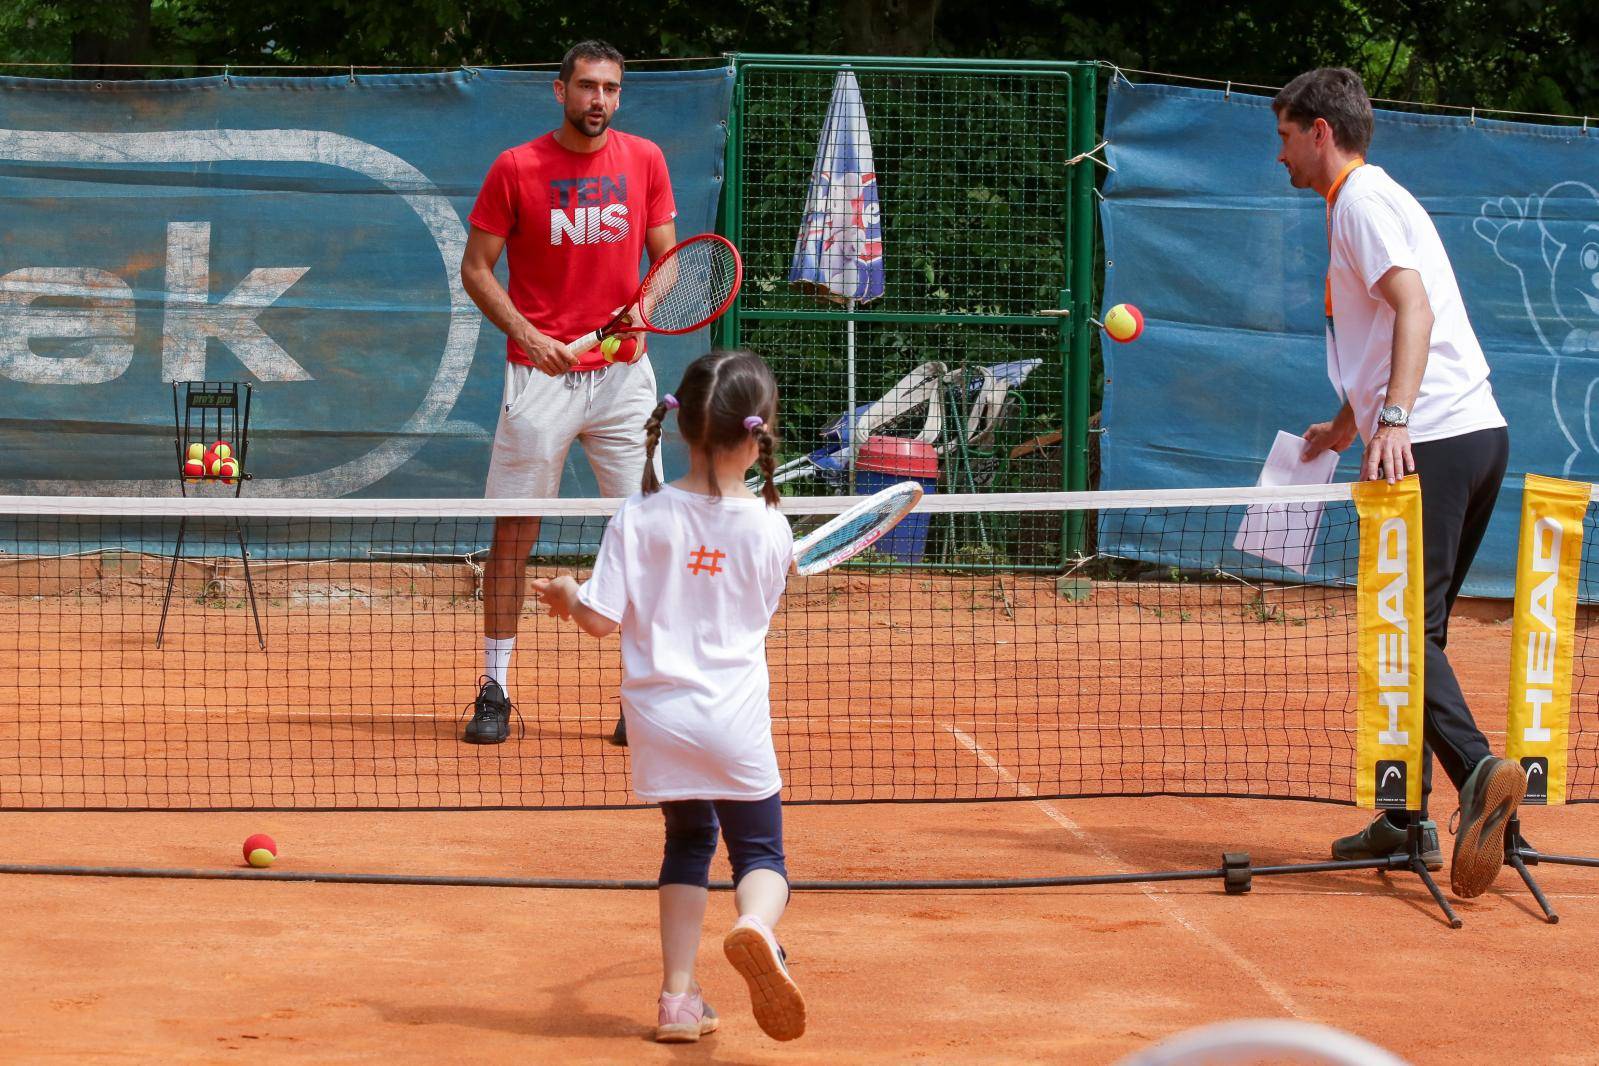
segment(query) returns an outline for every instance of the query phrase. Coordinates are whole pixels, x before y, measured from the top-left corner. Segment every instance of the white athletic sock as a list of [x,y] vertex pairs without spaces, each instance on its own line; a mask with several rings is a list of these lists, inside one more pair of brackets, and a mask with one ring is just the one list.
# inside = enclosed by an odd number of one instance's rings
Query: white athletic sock
[[508,678],[509,669],[516,638],[498,638],[484,637],[484,672],[498,684],[509,695]]

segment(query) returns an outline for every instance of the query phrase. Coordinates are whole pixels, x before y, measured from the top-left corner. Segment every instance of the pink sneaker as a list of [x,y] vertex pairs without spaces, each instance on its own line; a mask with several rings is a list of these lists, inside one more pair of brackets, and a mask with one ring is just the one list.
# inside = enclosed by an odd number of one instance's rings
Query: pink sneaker
[[655,1041],[665,1043],[694,1042],[718,1029],[719,1020],[714,1010],[704,1000],[700,989],[696,988],[688,992],[676,994],[660,993],[658,1019]]
[[802,995],[787,971],[782,951],[769,927],[753,916],[742,916],[724,939],[724,951],[729,961],[747,982],[755,1018],[766,1035],[780,1041],[793,1040],[804,1034],[806,1021],[806,1009]]

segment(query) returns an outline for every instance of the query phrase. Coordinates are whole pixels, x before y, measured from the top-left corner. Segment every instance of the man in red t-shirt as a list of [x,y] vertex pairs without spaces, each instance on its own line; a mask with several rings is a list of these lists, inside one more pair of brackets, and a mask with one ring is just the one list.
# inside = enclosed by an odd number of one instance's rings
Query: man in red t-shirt
[[[646,251],[652,261],[676,243],[675,205],[663,153],[653,142],[609,128],[619,102],[624,63],[619,51],[601,41],[586,41],[568,51],[553,89],[565,119],[553,132],[499,154],[489,171],[469,218],[470,230],[461,270],[464,288],[484,314],[507,335],[507,378],[486,487],[487,498],[556,497],[570,444],[580,438],[604,497],[625,497],[639,490],[645,458],[644,426],[657,402],[655,380],[640,334],[627,336],[609,357],[597,347],[576,358],[567,343],[605,323],[630,300],[640,281],[639,264]],[[484,578],[485,672],[463,740],[473,743],[502,743],[509,735],[508,673],[524,596],[526,563],[538,537],[538,517],[499,517]],[[493,272],[503,250],[508,256],[509,292]]]

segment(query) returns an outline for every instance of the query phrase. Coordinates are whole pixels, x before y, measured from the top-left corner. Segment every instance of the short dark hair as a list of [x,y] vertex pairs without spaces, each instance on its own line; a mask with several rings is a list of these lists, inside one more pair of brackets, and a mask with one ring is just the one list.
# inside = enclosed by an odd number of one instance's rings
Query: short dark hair
[[1373,111],[1369,97],[1359,75],[1349,68],[1320,68],[1299,75],[1278,92],[1272,103],[1273,111],[1295,122],[1302,128],[1307,128],[1318,118],[1325,120],[1333,131],[1335,142],[1342,149],[1364,155],[1369,147],[1373,132]]
[[620,69],[625,71],[625,61],[620,51],[607,42],[597,39],[592,39],[577,43],[568,50],[562,61],[558,79],[564,83],[572,80],[577,60],[600,61],[608,61],[616,63]]

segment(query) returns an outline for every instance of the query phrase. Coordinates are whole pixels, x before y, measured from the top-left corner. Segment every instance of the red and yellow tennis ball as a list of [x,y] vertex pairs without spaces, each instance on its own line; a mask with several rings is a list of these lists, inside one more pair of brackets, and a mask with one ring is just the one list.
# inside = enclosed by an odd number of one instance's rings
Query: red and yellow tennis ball
[[186,454],[186,460],[192,460],[197,461],[202,459],[205,453],[206,449],[203,444],[197,442],[189,444]]
[[197,483],[206,473],[205,465],[199,457],[191,457],[183,464],[183,472],[185,480],[189,483]]
[[278,853],[277,845],[268,834],[258,833],[248,837],[243,843],[243,854],[246,862],[253,867],[262,868],[271,866],[277,857]]
[[1122,343],[1132,342],[1140,336],[1144,328],[1144,318],[1137,307],[1129,303],[1122,303],[1114,306],[1106,313],[1103,324],[1105,331],[1112,339]]
[[234,484],[239,475],[239,466],[238,461],[230,457],[219,459],[219,473],[225,484],[230,485]]
[[217,457],[226,459],[230,457],[234,454],[231,446],[227,441],[219,440],[212,444],[211,450]]
[[600,346],[602,356],[609,362],[614,360],[622,345],[622,339],[617,336],[612,336],[604,339]]

